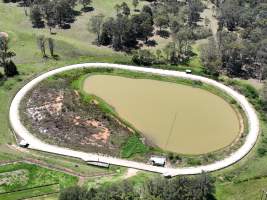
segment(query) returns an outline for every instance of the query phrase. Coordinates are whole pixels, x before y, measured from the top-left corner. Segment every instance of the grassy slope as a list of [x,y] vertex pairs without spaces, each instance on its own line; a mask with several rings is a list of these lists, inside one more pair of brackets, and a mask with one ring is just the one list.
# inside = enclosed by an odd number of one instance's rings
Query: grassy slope
[[266,189],[267,178],[258,179],[258,180],[248,181],[244,182],[235,184],[236,183],[225,184],[217,186],[217,197],[218,199],[227,200],[251,200],[262,199],[260,198],[262,190],[262,189]]
[[[122,56],[122,53],[114,53],[111,49],[99,48],[84,42],[84,38],[77,39],[72,33],[82,33],[77,29],[71,29],[63,33],[59,33],[53,37],[56,41],[56,51],[60,56],[60,60],[56,61],[51,59],[47,60],[42,59],[36,44],[36,34],[43,34],[48,35],[48,30],[42,30],[32,29],[28,19],[24,14],[23,9],[16,6],[16,4],[6,4],[0,3],[0,30],[8,32],[11,40],[10,45],[15,51],[17,54],[15,61],[18,65],[21,75],[13,79],[6,81],[3,86],[0,86],[0,100],[1,104],[0,111],[0,143],[5,143],[13,141],[9,129],[8,120],[8,108],[11,98],[23,83],[18,83],[21,81],[28,80],[33,75],[57,67],[75,63],[95,61],[108,62],[129,62],[129,58],[126,56]],[[79,23],[79,18],[76,22]],[[88,38],[92,38],[89,35]],[[74,56],[77,59],[73,59]]]
[[[94,179],[88,179],[85,185],[89,188],[92,188],[104,186],[111,185],[116,182],[120,182],[126,179],[126,173],[127,174],[126,170],[120,170],[122,171],[118,171],[118,172],[115,176],[111,177],[112,176],[106,177],[102,177],[96,180]],[[127,180],[128,180],[134,183],[135,187],[142,187],[142,184],[147,180],[151,178],[159,177],[160,175],[156,173],[144,172],[136,172],[138,173],[133,176],[127,178]]]
[[[76,63],[89,62],[93,62],[97,61],[102,62],[108,62],[129,63],[130,59],[122,53],[115,53],[110,49],[96,47],[90,44],[94,38],[86,29],[86,21],[89,20],[89,14],[85,14],[79,16],[72,29],[65,31],[57,30],[57,35],[52,36],[56,41],[56,51],[60,56],[60,60],[56,61],[51,59],[45,60],[42,59],[36,44],[36,34],[42,34],[49,35],[48,30],[40,29],[41,30],[32,29],[28,19],[24,14],[23,9],[18,7],[16,4],[4,4],[0,1],[0,31],[8,32],[10,39],[10,46],[16,51],[17,55],[15,61],[18,66],[21,75],[4,82],[4,85],[0,85],[0,100],[1,104],[0,109],[0,144],[12,143],[14,140],[13,135],[9,129],[8,114],[8,109],[12,98],[18,89],[27,82],[35,75],[54,68]],[[95,167],[88,166],[80,161],[51,155],[37,153],[33,152],[24,154],[13,150],[11,150],[4,145],[0,145],[0,161],[5,160],[23,159],[24,157],[29,158],[41,159],[48,163],[50,163],[57,167],[61,167],[72,170],[87,176],[106,173],[114,173],[115,169],[107,170]],[[85,26],[82,33],[81,26]],[[88,39],[88,43],[84,42],[87,37]],[[85,37],[76,37],[81,35],[85,35]],[[54,199],[55,195],[52,195],[51,199]],[[50,199],[51,194],[46,198]],[[75,168],[75,163],[79,165]],[[107,8],[107,10],[112,10],[111,8]]]
[[[265,167],[267,164],[267,157],[266,155],[262,157],[258,157],[256,151],[263,138],[261,135],[258,143],[249,155],[238,163],[224,170],[213,173],[218,178],[216,184],[216,197],[220,200],[238,200],[248,200],[255,199],[259,198],[260,192],[262,189],[266,189],[267,185],[267,168]],[[266,122],[262,122],[261,125],[262,131],[262,135],[266,133],[267,129]],[[223,179],[222,181],[219,179]]]

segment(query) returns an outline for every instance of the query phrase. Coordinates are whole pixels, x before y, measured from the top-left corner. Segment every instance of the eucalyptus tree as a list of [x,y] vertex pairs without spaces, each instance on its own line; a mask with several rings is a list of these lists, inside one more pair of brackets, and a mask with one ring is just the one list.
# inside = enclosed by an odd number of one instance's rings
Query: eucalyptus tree
[[4,72],[7,77],[11,77],[17,75],[18,73],[17,68],[13,61],[12,60],[13,57],[16,56],[16,53],[10,49],[8,44],[9,42],[8,38],[1,36],[0,37],[0,66],[4,68]]
[[32,7],[30,9],[30,19],[32,23],[33,27],[37,27],[38,28],[43,26],[43,16],[39,5],[32,5]]
[[47,57],[46,52],[46,43],[47,41],[44,35],[39,35],[41,36],[37,36],[37,45],[41,52],[43,57],[45,57],[43,58]]
[[104,20],[104,16],[103,14],[99,14],[91,17],[89,22],[88,27],[89,32],[91,32],[97,35],[97,39],[96,39],[98,46],[101,42],[100,41],[101,31],[103,26]]

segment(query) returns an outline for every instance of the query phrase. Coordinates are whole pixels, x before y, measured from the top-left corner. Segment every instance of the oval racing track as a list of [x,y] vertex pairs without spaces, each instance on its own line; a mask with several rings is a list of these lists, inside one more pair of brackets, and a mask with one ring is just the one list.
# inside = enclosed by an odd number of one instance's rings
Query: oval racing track
[[[198,174],[204,171],[207,172],[215,171],[229,166],[239,161],[250,152],[257,140],[259,133],[259,121],[256,112],[250,103],[246,99],[245,97],[232,89],[214,80],[196,75],[187,74],[182,72],[158,69],[116,64],[102,63],[87,63],[83,64],[77,64],[56,69],[45,73],[32,80],[27,84],[17,93],[12,102],[10,107],[9,116],[10,123],[12,128],[17,135],[29,143],[29,148],[31,149],[67,156],[78,158],[87,162],[91,161],[100,162],[148,171],[160,173],[166,176],[173,176],[191,174]],[[177,168],[158,167],[147,164],[113,157],[105,156],[93,153],[86,153],[52,145],[45,143],[31,134],[23,125],[20,120],[19,110],[20,104],[24,96],[40,82],[45,79],[56,74],[70,70],[86,68],[113,68],[150,73],[166,76],[171,76],[189,79],[199,81],[215,86],[233,97],[241,106],[246,114],[248,121],[248,132],[244,144],[239,149],[222,160],[215,162],[211,164],[191,167]]]

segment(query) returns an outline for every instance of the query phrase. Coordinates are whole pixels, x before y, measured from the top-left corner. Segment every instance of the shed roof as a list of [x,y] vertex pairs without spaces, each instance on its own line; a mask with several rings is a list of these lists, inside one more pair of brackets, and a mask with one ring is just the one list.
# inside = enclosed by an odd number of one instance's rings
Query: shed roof
[[166,161],[166,158],[162,157],[153,156],[150,158],[150,162],[151,161],[157,164],[164,165]]

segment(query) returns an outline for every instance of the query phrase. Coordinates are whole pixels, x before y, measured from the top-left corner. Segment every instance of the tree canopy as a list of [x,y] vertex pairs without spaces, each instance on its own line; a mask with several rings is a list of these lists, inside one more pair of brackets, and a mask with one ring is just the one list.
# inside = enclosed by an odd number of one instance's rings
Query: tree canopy
[[214,180],[205,174],[204,173],[200,175],[193,177],[179,177],[171,179],[157,178],[145,181],[144,185],[138,188],[130,181],[125,181],[106,186],[103,186],[99,188],[93,188],[87,191],[85,188],[75,187],[68,188],[61,192],[59,200],[136,200],[140,199],[169,200],[183,200],[187,199],[206,200],[211,200],[215,199],[214,196],[215,189],[214,186]]

